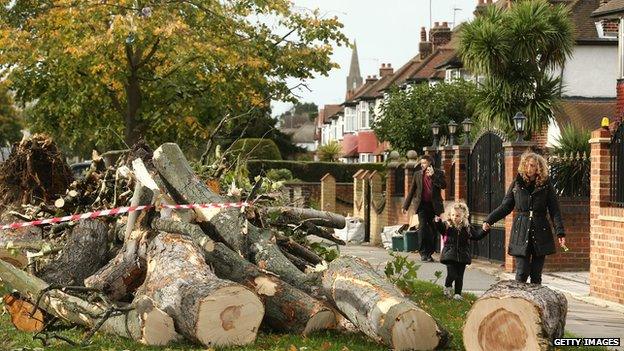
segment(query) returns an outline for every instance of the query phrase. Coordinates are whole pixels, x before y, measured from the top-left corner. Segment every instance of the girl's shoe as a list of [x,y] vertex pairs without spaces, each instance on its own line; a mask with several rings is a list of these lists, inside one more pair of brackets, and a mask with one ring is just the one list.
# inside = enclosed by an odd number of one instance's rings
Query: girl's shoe
[[449,298],[452,298],[452,287],[444,287],[444,295]]
[[453,297],[454,300],[463,300],[463,297],[459,294],[455,294]]

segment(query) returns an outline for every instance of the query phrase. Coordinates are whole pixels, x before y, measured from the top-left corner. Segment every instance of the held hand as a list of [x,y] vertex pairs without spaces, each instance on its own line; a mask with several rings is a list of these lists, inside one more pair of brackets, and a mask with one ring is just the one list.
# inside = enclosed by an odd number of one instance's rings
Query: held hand
[[436,215],[434,218],[435,223],[436,222],[440,222],[442,219],[441,217]]
[[558,239],[560,246],[561,248],[562,246],[562,248],[566,253],[569,250],[565,244],[565,237],[559,237]]
[[408,214],[408,210],[402,209],[401,211],[403,215],[407,215]]
[[489,224],[485,222],[484,222],[482,226],[483,231],[485,231],[486,232],[490,230],[491,228],[490,224]]

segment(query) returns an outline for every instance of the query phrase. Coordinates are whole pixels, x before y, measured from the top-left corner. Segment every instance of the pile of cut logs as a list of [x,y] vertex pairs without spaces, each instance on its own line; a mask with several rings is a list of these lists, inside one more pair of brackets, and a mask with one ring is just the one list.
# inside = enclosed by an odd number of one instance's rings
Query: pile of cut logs
[[[133,159],[127,169],[108,171],[104,177],[113,186],[101,192],[117,192],[119,182],[132,187],[130,206],[154,205],[152,210],[135,212],[118,219],[89,219],[61,228],[31,228],[3,233],[3,246],[10,240],[22,243],[18,249],[32,256],[31,249],[40,250],[54,230],[62,233],[47,262],[26,271],[0,260],[0,279],[16,293],[8,299],[14,307],[18,302],[31,309],[35,306],[46,319],[50,316],[95,330],[128,338],[150,345],[164,345],[181,338],[206,346],[244,345],[253,342],[261,328],[304,335],[324,329],[356,328],[375,340],[397,350],[430,349],[447,345],[450,336],[438,323],[365,261],[354,257],[341,257],[328,264],[311,249],[294,240],[280,229],[286,226],[339,243],[330,229],[345,227],[344,217],[331,213],[301,208],[252,206],[244,208],[200,208],[173,210],[158,205],[221,203],[236,201],[214,192],[196,175],[178,146],[169,142],[151,153]],[[84,209],[81,190],[85,188],[78,180],[56,203],[57,208],[68,208],[71,214]],[[115,194],[107,205],[128,205]],[[42,328],[41,321],[29,321],[24,329]]]

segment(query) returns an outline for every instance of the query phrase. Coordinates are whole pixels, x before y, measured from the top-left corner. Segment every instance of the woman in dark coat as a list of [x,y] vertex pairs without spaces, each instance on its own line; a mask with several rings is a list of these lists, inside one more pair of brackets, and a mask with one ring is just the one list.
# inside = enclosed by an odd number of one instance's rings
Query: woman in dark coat
[[493,211],[485,220],[483,224],[483,230],[487,232],[493,224],[507,216],[515,209],[517,216],[513,223],[508,249],[508,253],[516,258],[516,281],[526,282],[529,275],[533,284],[541,284],[541,277],[546,255],[555,253],[556,249],[551,226],[547,217],[547,213],[553,222],[560,246],[565,247],[565,234],[556,192],[548,177],[548,166],[546,160],[540,155],[533,153],[526,153],[522,156],[516,180],[511,184],[507,193],[500,206]]
[[[448,207],[446,223],[436,216],[435,220],[436,230],[442,234],[444,246],[440,256],[440,262],[447,266],[447,276],[445,282],[444,294],[448,297],[452,297],[456,300],[462,300],[461,294],[463,285],[463,276],[465,271],[465,267],[471,263],[471,245],[470,240],[479,240],[483,235],[476,235],[468,220],[469,214],[467,204],[460,202],[456,202]],[[454,291],[455,295],[452,294],[452,286],[454,282]]]

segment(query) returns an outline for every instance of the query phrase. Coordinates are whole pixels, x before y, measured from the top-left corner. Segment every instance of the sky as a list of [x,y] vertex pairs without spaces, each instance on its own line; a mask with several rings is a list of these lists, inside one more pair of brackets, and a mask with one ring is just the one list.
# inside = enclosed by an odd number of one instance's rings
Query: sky
[[[430,29],[429,5],[431,1],[431,22],[448,22],[452,26],[454,15],[456,24],[472,19],[477,0],[293,0],[296,10],[304,11],[317,8],[327,17],[337,16],[344,25],[343,32],[351,41],[356,39],[360,65],[360,71],[363,78],[374,74],[379,75],[379,68],[382,63],[390,63],[396,70],[418,53],[418,46],[420,39],[420,28],[424,26]],[[335,104],[343,102],[346,90],[346,81],[351,55],[351,48],[337,47],[332,57],[333,61],[339,64],[341,68],[331,70],[328,76],[319,76],[305,82],[311,92],[304,88],[295,91],[302,102],[313,102],[320,106],[327,104]],[[291,104],[275,101],[272,104],[274,117],[291,108]],[[299,80],[289,80],[289,86],[296,86]],[[454,7],[462,10],[453,11]]]

